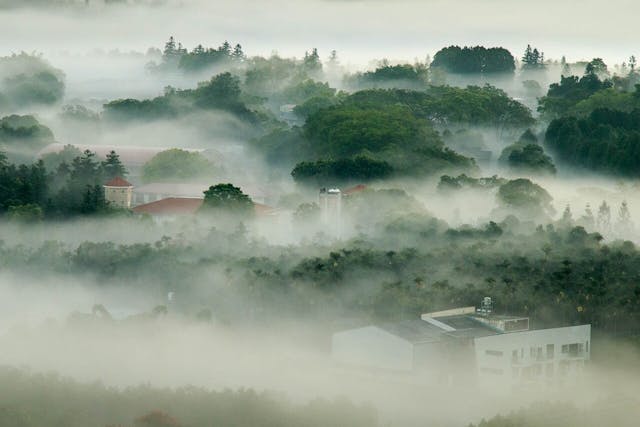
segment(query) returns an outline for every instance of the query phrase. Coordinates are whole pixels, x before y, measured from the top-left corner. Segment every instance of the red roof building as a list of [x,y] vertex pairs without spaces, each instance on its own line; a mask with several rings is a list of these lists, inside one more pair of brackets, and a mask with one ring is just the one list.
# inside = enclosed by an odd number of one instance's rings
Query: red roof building
[[160,200],[137,206],[132,209],[134,213],[142,214],[146,214],[154,216],[168,215],[172,216],[181,215],[191,215],[196,213],[203,203],[203,199],[197,198],[166,198]]
[[111,180],[105,184],[103,185],[106,187],[124,187],[128,188],[129,187],[133,187],[133,184],[130,183],[122,178],[118,176]]
[[361,192],[367,189],[368,188],[365,184],[360,184],[358,185],[342,191],[342,195],[344,196],[348,196],[357,193]]
[[[154,216],[161,216],[165,215],[169,216],[192,215],[196,213],[203,204],[203,199],[199,198],[177,198],[171,197],[152,202],[134,207],[132,211],[139,214],[146,214]],[[257,216],[267,216],[276,214],[276,209],[262,204],[254,203],[254,209]]]

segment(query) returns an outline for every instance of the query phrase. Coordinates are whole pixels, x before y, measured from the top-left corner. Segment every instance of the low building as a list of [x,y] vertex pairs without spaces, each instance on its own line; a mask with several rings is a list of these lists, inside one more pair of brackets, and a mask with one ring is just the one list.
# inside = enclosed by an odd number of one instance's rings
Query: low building
[[332,338],[332,356],[337,363],[354,367],[409,374],[442,384],[468,384],[471,379],[481,385],[493,385],[501,383],[511,386],[520,386],[524,384],[560,384],[566,381],[573,381],[582,371],[586,362],[590,359],[590,325],[585,325],[534,330],[530,328],[528,317],[500,316],[470,307],[425,314],[421,318],[401,322],[372,325],[335,333]]
[[[204,199],[204,193],[212,185],[209,183],[179,183],[155,182],[139,186],[134,189],[133,204],[135,206],[161,200],[168,198],[197,198]],[[240,186],[245,194],[248,194],[254,202],[265,204],[270,203],[269,193],[258,187],[250,185],[241,185]]]
[[[195,215],[201,207],[204,201],[202,198],[171,197],[136,206],[131,210],[138,214],[145,214],[163,220],[179,217]],[[268,206],[254,202],[254,211],[257,217],[262,217],[277,215],[278,210]]]
[[105,200],[112,206],[127,209],[131,208],[133,191],[133,184],[132,184],[120,177],[117,177],[104,184]]

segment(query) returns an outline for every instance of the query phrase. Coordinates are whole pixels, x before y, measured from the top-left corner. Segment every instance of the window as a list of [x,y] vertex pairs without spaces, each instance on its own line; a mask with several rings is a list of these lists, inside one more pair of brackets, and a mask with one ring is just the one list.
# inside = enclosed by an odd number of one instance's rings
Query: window
[[586,344],[586,352],[589,353],[589,342],[587,339]]
[[571,357],[576,357],[581,356],[584,352],[584,346],[586,346],[582,343],[574,343],[572,344],[566,344],[562,345],[562,352],[563,354],[567,354]]
[[501,351],[489,350],[487,350],[485,351],[486,355],[501,357],[503,356],[503,352]]
[[513,350],[512,353],[512,359],[511,357],[512,364],[517,364],[519,362],[518,357],[518,350]]
[[553,359],[554,357],[554,344],[547,344],[546,349],[546,358],[549,359]]

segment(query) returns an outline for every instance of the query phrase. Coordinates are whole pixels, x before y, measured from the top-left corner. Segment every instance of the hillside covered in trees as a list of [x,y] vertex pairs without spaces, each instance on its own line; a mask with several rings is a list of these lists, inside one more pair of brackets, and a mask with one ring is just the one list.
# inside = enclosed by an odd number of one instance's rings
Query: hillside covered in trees
[[[462,6],[408,2],[284,2],[268,5],[257,2],[106,1],[0,2],[0,24],[6,31],[7,44],[0,54],[0,336],[0,426],[16,427],[373,426],[474,426],[635,425],[637,401],[632,392],[640,374],[640,72],[628,44],[611,42],[617,31],[603,29],[598,43],[574,31],[596,31],[567,18],[562,28],[584,47],[546,36],[563,5],[541,21],[520,5],[501,3],[501,14],[517,24],[496,23],[469,0]],[[423,357],[421,345],[438,341],[453,356],[442,362],[461,371],[468,359],[485,357],[496,365],[471,367],[463,379],[442,370],[431,380],[418,369],[385,369],[340,361],[335,357],[335,334],[356,330],[369,341],[393,335],[394,348],[375,348],[380,361],[399,348],[411,364]],[[525,320],[531,331],[589,326],[588,342],[519,342],[519,332],[491,324],[491,313],[500,321]],[[465,308],[465,323],[455,327],[425,320],[440,331],[422,334],[426,313]],[[569,359],[577,350],[585,357],[565,363],[587,374],[578,382],[554,380],[553,354]],[[511,348],[482,347],[474,340],[509,334]],[[510,37],[535,22],[538,38]],[[480,375],[495,375],[489,390],[482,390]],[[455,14],[457,36],[443,30]],[[534,370],[518,365],[524,358],[538,364]],[[500,380],[524,377],[516,388]],[[490,26],[491,37],[477,31]]]

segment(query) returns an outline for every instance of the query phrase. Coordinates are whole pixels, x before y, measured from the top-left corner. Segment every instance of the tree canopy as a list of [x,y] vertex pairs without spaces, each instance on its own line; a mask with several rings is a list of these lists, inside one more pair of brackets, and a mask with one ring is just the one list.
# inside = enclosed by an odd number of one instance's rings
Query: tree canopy
[[588,117],[578,118],[569,116],[560,118],[551,122],[547,130],[545,138],[545,145],[562,161],[574,166],[615,175],[638,177],[640,172],[640,109],[627,112],[604,109],[596,109]]
[[204,192],[204,200],[201,211],[210,213],[215,212],[221,212],[226,214],[230,214],[242,217],[252,216],[254,211],[254,206],[253,202],[249,196],[243,193],[241,189],[230,183],[222,184],[212,186]]
[[486,48],[482,46],[469,47],[449,46],[438,51],[435,55],[431,64],[431,68],[441,68],[452,73],[471,74],[512,73],[515,71],[515,59],[509,51],[501,47]]
[[192,152],[176,148],[164,151],[157,154],[143,166],[143,171],[142,176],[144,181],[148,182],[159,181],[186,181],[199,178],[210,177],[214,172],[214,166],[204,155],[198,152]]

